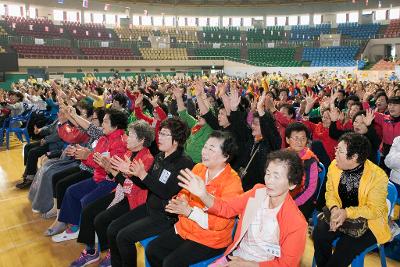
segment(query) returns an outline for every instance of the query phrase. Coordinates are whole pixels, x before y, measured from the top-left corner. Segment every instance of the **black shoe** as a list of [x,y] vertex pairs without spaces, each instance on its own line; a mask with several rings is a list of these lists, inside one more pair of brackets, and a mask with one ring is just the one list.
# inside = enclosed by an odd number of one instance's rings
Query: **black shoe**
[[27,179],[23,179],[23,181],[17,184],[16,183],[16,188],[20,189],[29,188],[32,183],[32,180]]

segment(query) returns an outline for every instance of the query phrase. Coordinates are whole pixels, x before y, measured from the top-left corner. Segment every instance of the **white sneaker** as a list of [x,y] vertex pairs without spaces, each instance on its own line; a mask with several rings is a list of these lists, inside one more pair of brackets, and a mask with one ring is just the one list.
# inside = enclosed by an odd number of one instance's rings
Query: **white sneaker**
[[36,210],[32,208],[32,212],[36,214],[39,213],[41,212],[38,210]]
[[392,236],[390,241],[392,241],[396,236],[400,234],[400,229],[399,225],[398,225],[394,222],[392,221],[390,225],[391,234]]
[[68,233],[67,231],[68,229],[59,234],[52,236],[52,241],[57,243],[66,241],[70,240],[77,239],[79,234],[79,230],[75,232],[71,233]]

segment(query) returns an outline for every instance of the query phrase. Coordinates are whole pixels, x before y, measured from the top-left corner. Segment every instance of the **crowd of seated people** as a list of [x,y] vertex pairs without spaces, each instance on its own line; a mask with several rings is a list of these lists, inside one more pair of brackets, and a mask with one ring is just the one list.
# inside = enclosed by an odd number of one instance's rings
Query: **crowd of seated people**
[[[75,239],[86,247],[69,266],[77,267],[99,262],[100,266],[137,266],[136,242],[156,236],[145,249],[146,259],[151,266],[186,266],[220,256],[211,266],[299,266],[305,249],[308,226],[312,223],[316,264],[320,266],[348,266],[357,255],[371,245],[388,243],[392,236],[386,201],[389,179],[400,193],[399,165],[400,141],[400,84],[395,81],[361,82],[349,75],[335,73],[287,75],[261,72],[240,80],[221,74],[199,77],[170,77],[158,76],[121,79],[117,76],[105,81],[90,78],[65,84],[56,81],[39,84],[32,76],[26,83],[13,83],[10,91],[0,91],[2,121],[30,110],[35,115],[30,135],[37,140],[24,148],[25,171],[17,188],[28,188],[32,211],[55,222],[43,233],[57,243]],[[316,211],[321,213],[314,225],[312,218]],[[322,165],[328,172],[321,180]],[[338,239],[335,249],[332,253],[332,241]]]

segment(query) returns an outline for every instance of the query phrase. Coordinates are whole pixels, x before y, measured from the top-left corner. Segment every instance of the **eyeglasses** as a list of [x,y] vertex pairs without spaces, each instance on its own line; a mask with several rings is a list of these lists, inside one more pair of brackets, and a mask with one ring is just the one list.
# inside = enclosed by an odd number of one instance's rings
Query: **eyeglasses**
[[168,137],[173,136],[171,134],[163,132],[159,132],[159,136],[166,137]]
[[293,140],[291,141],[300,142],[306,142],[307,140],[307,138],[301,137],[302,138],[296,137],[290,137],[289,139]]

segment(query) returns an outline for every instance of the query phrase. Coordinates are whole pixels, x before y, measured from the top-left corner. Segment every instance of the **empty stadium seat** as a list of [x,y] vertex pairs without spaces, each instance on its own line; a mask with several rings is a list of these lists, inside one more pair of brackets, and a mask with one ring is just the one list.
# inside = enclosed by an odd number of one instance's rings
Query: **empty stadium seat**
[[119,60],[134,59],[134,55],[131,49],[127,48],[115,48],[95,47],[97,48],[89,47],[84,47],[79,49],[81,50],[81,51],[87,58],[92,59],[117,59]]
[[69,47],[52,46],[42,45],[38,45],[18,44],[11,45],[16,51],[18,54],[28,58],[35,58],[39,56],[41,57],[39,58],[71,58],[74,54],[73,50]]
[[240,59],[240,49],[238,48],[201,48],[195,50],[195,56],[212,57],[228,57]]
[[320,35],[321,34],[330,34],[331,32],[331,25],[329,24],[321,24],[319,25],[314,26],[304,25],[296,25],[291,27],[291,31],[289,35],[290,39],[293,40],[308,40],[313,39]]
[[257,63],[265,63],[270,66],[275,66],[290,67],[301,66],[301,62],[294,60],[295,48],[262,48],[260,49],[248,49],[248,57],[249,61]]
[[143,59],[148,60],[187,60],[188,58],[187,52],[185,48],[168,48],[162,49],[144,48],[140,48],[141,56],[142,54]]
[[202,36],[205,43],[239,43],[240,41],[240,32],[239,28],[235,27],[222,28],[216,27],[203,27],[203,36]]
[[78,22],[63,22],[64,26],[66,30],[73,38],[80,39],[84,39],[107,40],[119,40],[116,36],[114,31],[110,29],[106,29],[104,25],[98,24],[81,24]]
[[359,46],[338,46],[336,47],[309,48],[308,47],[304,48],[302,59],[304,61],[310,61],[312,66],[329,66],[336,67],[355,66],[358,62],[354,59],[359,49]]
[[250,43],[256,43],[268,41],[273,40],[282,40],[284,35],[284,27],[282,26],[273,26],[262,29],[258,28],[252,29],[248,29],[247,32],[247,41]]
[[388,26],[385,31],[384,36],[386,38],[391,38],[400,37],[400,19],[394,19],[396,20],[391,20]]
[[377,24],[368,24],[348,23],[341,23],[339,24],[338,25],[337,32],[342,34],[344,35],[348,35],[354,38],[361,39],[369,39],[374,38],[378,31],[381,25]]
[[47,19],[32,19],[17,17],[5,17],[5,20],[9,28],[13,33],[17,35],[30,36],[42,38],[48,38],[63,37],[63,30],[60,30],[62,27],[54,25],[52,21]]

